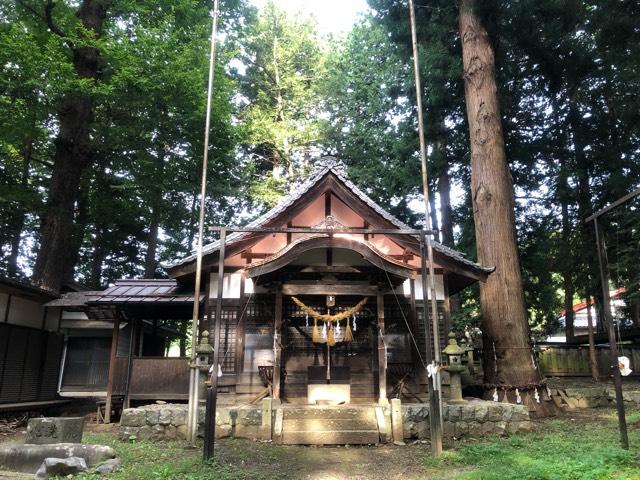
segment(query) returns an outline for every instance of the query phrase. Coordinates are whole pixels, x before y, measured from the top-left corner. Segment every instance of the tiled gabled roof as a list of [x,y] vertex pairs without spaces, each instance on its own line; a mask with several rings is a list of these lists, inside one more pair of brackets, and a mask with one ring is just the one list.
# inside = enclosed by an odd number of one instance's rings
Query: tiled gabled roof
[[[301,199],[303,195],[327,175],[332,172],[348,189],[381,217],[400,229],[408,229],[412,228],[381,207],[347,177],[345,165],[334,157],[326,156],[317,161],[315,169],[308,179],[274,207],[258,218],[246,225],[246,227],[255,228],[266,226],[273,220]],[[465,258],[463,253],[456,251],[437,242],[433,242],[434,250],[446,256],[475,270],[490,274],[495,268],[485,267]],[[176,262],[161,265],[167,270],[196,261],[196,252]],[[234,232],[226,236],[226,246],[228,246],[251,235],[245,232]],[[220,249],[220,242],[216,241],[203,246],[203,257],[214,253]]]

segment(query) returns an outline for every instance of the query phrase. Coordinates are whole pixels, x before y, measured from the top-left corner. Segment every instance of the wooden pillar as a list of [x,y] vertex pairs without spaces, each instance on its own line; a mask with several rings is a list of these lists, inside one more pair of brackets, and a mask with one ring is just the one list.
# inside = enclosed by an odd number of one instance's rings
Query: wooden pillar
[[119,333],[120,321],[120,315],[118,312],[114,321],[114,326],[112,334],[112,340],[109,363],[108,378],[107,393],[105,407],[105,415],[104,420],[106,424],[111,423],[111,414],[112,402],[113,388],[115,376],[115,365]]
[[125,396],[123,404],[123,409],[130,407],[130,397],[131,381],[133,361],[134,351],[135,347],[136,333],[139,320],[133,318],[130,322],[130,341],[127,362],[126,385],[125,392]]
[[279,284],[275,293],[275,309],[274,332],[274,358],[273,381],[273,399],[280,399],[281,388],[282,348],[281,335],[283,304],[282,288]]
[[379,385],[379,401],[384,404],[387,400],[386,383],[386,351],[384,339],[385,326],[384,317],[384,296],[382,292],[378,292],[377,297],[377,309],[378,331],[378,369],[379,373],[378,377]]
[[[444,295],[444,300],[442,306],[443,310],[443,324],[444,334],[445,340],[451,328],[451,311],[450,298],[448,284],[448,275],[443,272],[442,275]],[[446,345],[442,346],[443,349]]]

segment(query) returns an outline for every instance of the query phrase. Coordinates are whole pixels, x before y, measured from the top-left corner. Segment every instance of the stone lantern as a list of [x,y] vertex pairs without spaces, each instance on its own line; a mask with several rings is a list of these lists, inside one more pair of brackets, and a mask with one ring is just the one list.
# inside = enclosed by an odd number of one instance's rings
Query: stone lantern
[[[199,374],[199,380],[201,385],[204,385],[207,379],[211,364],[212,355],[214,351],[213,347],[209,343],[209,334],[206,330],[202,332],[200,343],[196,347],[196,359],[195,364]],[[199,388],[199,394],[200,400],[204,400],[206,395],[206,388]]]
[[448,403],[453,404],[461,404],[467,402],[462,398],[461,373],[466,369],[462,364],[462,355],[466,353],[466,350],[460,347],[457,343],[454,333],[452,331],[449,335],[448,345],[442,352],[448,356],[448,365],[444,368],[450,375],[450,399]]

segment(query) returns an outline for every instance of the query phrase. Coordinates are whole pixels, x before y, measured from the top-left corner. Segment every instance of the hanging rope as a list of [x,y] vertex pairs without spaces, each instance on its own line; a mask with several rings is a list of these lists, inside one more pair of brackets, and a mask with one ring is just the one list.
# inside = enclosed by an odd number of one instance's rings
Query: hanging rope
[[325,322],[337,322],[346,319],[359,312],[368,301],[366,297],[364,298],[354,306],[348,309],[333,315],[327,314],[322,314],[304,304],[304,303],[294,296],[291,297],[293,301],[304,313],[309,315],[315,319]]

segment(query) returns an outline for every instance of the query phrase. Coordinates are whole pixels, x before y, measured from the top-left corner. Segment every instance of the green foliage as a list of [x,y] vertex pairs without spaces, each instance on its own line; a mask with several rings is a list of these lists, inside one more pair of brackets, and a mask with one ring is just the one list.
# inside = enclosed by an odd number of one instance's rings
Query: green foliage
[[[631,448],[626,451],[620,448],[615,416],[610,414],[605,422],[598,422],[597,426],[584,422],[578,422],[568,419],[549,420],[539,425],[541,432],[494,439],[487,442],[477,442],[467,443],[447,452],[439,459],[428,458],[424,460],[427,466],[440,470],[455,467],[462,467],[471,471],[454,477],[462,479],[481,479],[485,480],[515,478],[536,480],[549,479],[559,480],[588,479],[592,480],[617,479],[639,479],[637,467],[640,455],[637,445],[640,438],[637,432],[630,431],[630,440]],[[637,414],[629,416],[635,419]],[[594,411],[593,416],[600,415]]]
[[244,67],[245,72],[238,72],[239,89],[237,101],[239,106],[238,115],[243,127],[243,138],[240,143],[247,168],[251,173],[249,177],[251,198],[259,205],[272,206],[307,169],[310,156],[319,140],[319,127],[320,97],[317,84],[324,74],[324,52],[317,33],[315,23],[311,18],[290,17],[272,2],[268,2],[248,26],[240,43],[238,59]]

